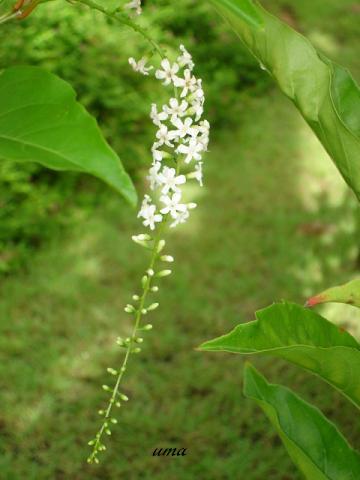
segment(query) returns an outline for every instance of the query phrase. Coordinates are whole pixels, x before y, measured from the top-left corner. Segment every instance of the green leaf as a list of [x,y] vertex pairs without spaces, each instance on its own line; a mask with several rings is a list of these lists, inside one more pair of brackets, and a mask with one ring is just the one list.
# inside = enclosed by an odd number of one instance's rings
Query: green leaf
[[330,288],[312,297],[307,301],[306,305],[310,307],[320,304],[332,302],[338,303],[342,303],[352,305],[360,308],[360,278],[351,281],[343,285]]
[[257,320],[239,325],[228,334],[202,344],[199,349],[209,351],[224,351],[242,354],[267,354],[282,358],[306,369],[318,375],[336,388],[356,405],[360,408],[360,384],[359,380],[360,366],[360,344],[348,333],[340,329],[313,311],[290,303],[280,303],[271,306],[256,313]]
[[[229,23],[245,45],[277,82],[281,90],[292,100],[323,145],[348,184],[360,200],[360,90],[348,71],[332,62],[318,52],[306,38],[250,0],[210,0]],[[249,2],[256,13],[261,29],[245,19],[245,14],[249,8]]]
[[132,204],[136,204],[136,193],[133,185],[116,154],[105,141],[95,121],[77,101],[74,90],[64,81],[41,68],[27,66],[6,69],[0,75],[0,158],[21,162],[37,162],[51,169],[79,171],[94,175],[108,184],[121,194]]
[[308,480],[356,480],[360,478],[360,455],[350,447],[346,440],[339,431],[320,411],[297,396],[290,390],[282,386],[269,384],[251,365],[246,365],[245,372],[244,394],[258,403],[276,429],[293,461],[302,472]]

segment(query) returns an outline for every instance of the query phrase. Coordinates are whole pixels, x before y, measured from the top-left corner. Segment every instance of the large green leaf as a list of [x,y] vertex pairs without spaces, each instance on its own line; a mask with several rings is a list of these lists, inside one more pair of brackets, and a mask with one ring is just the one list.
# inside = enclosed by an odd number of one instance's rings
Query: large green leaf
[[360,344],[348,333],[343,331],[313,311],[290,303],[280,303],[271,306],[256,313],[257,320],[239,325],[228,334],[202,344],[199,349],[210,351],[224,351],[242,354],[266,354],[280,357],[306,369],[320,376],[339,390],[356,405],[360,408]]
[[76,100],[74,91],[67,83],[56,76],[40,68],[27,66],[8,68],[0,74],[0,158],[23,162],[36,162],[55,170],[69,170],[89,173],[101,179],[121,193],[133,205],[136,201],[136,192],[118,157],[105,141],[95,121]]
[[262,8],[260,5],[250,0],[210,0],[230,24],[239,37],[261,64],[274,78],[283,92],[292,100],[324,146],[346,181],[360,200],[360,92],[359,88],[347,70],[337,65],[318,53],[308,40]]
[[277,385],[271,385],[250,364],[245,367],[245,375],[244,394],[248,397],[254,399],[262,408],[276,429],[292,459],[308,480],[358,480],[360,476],[360,455],[350,447],[346,440],[334,425],[317,409],[300,398],[287,388]]

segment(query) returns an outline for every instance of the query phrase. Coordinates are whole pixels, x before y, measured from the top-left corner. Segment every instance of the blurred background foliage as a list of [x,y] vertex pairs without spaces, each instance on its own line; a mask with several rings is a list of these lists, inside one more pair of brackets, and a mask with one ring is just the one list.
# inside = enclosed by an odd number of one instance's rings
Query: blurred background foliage
[[[193,347],[253,317],[254,311],[282,298],[302,303],[312,293],[347,280],[359,272],[359,206],[315,137],[295,110],[207,4],[198,0],[146,0],[141,22],[173,54],[182,41],[194,56],[197,74],[203,78],[207,101],[207,115],[212,124],[212,140],[206,160],[206,186],[202,189],[190,187],[186,195],[199,204],[189,223],[171,234],[169,252],[176,257],[175,275],[165,282],[158,298],[161,306],[154,316],[155,329],[144,343],[144,353],[133,361],[125,386],[131,401],[124,411],[102,465],[96,469],[83,465],[88,451],[86,443],[96,430],[98,409],[104,399],[99,385],[107,382],[105,367],[115,366],[119,355],[113,340],[131,329],[123,310],[146,265],[144,254],[129,238],[141,228],[135,214],[115,194],[98,181],[85,175],[50,172],[38,166],[13,165],[0,161],[0,387],[0,480],[95,479],[136,478],[172,480],[208,479],[293,480],[300,479],[266,419],[253,403],[240,397],[242,361],[230,355],[198,354]],[[1,67],[22,64],[40,65],[54,72],[72,84],[83,104],[96,116],[105,135],[133,177],[141,194],[145,187],[145,177],[154,130],[148,116],[151,103],[165,101],[167,93],[156,81],[136,75],[128,66],[127,59],[149,53],[141,37],[84,8],[56,0],[40,7],[24,22],[0,26]],[[319,0],[265,0],[262,4],[309,38],[328,56],[348,67],[359,81],[360,67],[358,59],[359,5],[353,0]],[[255,363],[273,381],[289,385],[335,420],[354,445],[359,444],[360,428],[353,422],[355,410],[334,391],[311,376],[278,360],[257,359]],[[327,317],[360,334],[359,312],[351,307],[330,305],[320,309]],[[188,455],[180,459],[157,459],[150,456],[155,447],[188,447]]]

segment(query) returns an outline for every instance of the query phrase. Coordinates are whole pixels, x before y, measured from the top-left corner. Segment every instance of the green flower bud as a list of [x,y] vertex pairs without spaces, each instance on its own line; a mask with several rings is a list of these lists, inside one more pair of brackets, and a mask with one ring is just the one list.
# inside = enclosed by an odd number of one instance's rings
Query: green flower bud
[[147,308],[148,311],[152,311],[156,309],[157,307],[158,309],[159,303],[154,303],[152,304],[148,307]]
[[136,294],[135,293],[132,297],[132,299],[135,301],[137,301],[141,298]]
[[124,309],[126,313],[131,313],[135,312],[135,307],[133,305],[129,304],[128,303]]
[[143,329],[147,331],[151,330],[153,327],[153,325],[152,324],[148,324],[144,326]]
[[161,239],[158,244],[157,249],[157,253],[160,253],[163,249],[164,248],[166,243],[165,240]]
[[164,270],[160,271],[155,275],[160,278],[163,277],[169,276],[172,272],[172,271],[168,269],[169,270]]
[[151,286],[151,291],[155,293],[156,292],[158,292],[159,288],[158,286],[153,286],[152,288]]
[[174,262],[174,258],[170,255],[164,255],[160,257],[161,261],[170,263]]
[[124,394],[120,393],[119,395],[121,399],[122,400],[126,402],[130,399]]
[[109,367],[108,369],[107,367],[107,372],[114,376],[118,374],[118,372],[114,369]]
[[145,275],[142,277],[141,284],[144,289],[147,283],[148,279],[147,275]]

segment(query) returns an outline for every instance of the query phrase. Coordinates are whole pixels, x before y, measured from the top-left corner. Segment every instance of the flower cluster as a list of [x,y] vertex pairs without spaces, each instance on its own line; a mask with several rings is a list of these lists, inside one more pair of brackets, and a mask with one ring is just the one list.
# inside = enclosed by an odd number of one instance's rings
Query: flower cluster
[[[204,104],[204,93],[201,80],[196,78],[192,73],[194,66],[192,58],[183,45],[180,45],[181,52],[176,62],[172,63],[166,58],[162,60],[160,69],[156,70],[155,77],[162,82],[164,86],[172,85],[176,94],[167,104],[162,106],[161,110],[153,103],[151,110],[150,117],[157,128],[156,139],[152,147],[152,154],[153,160],[148,177],[150,190],[158,194],[160,205],[159,207],[149,195],[145,195],[138,215],[143,221],[144,226],[154,230],[157,224],[170,217],[171,221],[170,227],[174,227],[180,223],[185,222],[189,216],[189,211],[197,206],[193,203],[185,203],[182,199],[181,187],[190,178],[196,179],[202,187],[202,154],[207,150],[209,139],[209,124],[207,120],[201,120]],[[137,62],[132,57],[128,61],[135,71],[148,75],[152,67],[146,67],[147,59],[143,58]],[[182,165],[193,167],[193,171],[185,175],[179,173]]]
[[[166,86],[171,85],[175,95],[160,109],[153,103],[150,116],[157,128],[156,139],[152,146],[152,164],[148,175],[150,194],[145,195],[138,215],[142,220],[143,225],[151,231],[156,230],[156,234],[142,233],[132,237],[135,242],[151,251],[150,263],[141,280],[141,291],[132,296],[132,303],[125,306],[125,312],[134,317],[134,325],[131,335],[126,338],[118,338],[117,344],[125,353],[120,369],[108,368],[108,373],[117,377],[113,387],[105,384],[102,388],[111,395],[106,409],[99,410],[99,415],[103,417],[102,425],[89,444],[93,449],[87,461],[99,463],[98,455],[106,448],[103,442],[103,435],[111,435],[112,424],[116,424],[117,420],[114,414],[114,407],[120,408],[128,399],[127,395],[121,391],[121,382],[126,371],[130,355],[140,353],[143,340],[141,335],[152,328],[151,324],[142,326],[141,322],[144,316],[158,308],[159,304],[155,302],[147,304],[149,295],[155,294],[159,288],[154,282],[171,274],[171,269],[158,267],[158,263],[172,263],[175,259],[170,255],[164,255],[165,241],[162,237],[163,227],[169,223],[172,228],[188,219],[190,210],[196,207],[196,203],[188,203],[183,200],[182,186],[190,179],[195,179],[202,187],[202,154],[207,150],[209,138],[209,123],[201,118],[203,113],[204,97],[201,81],[192,74],[194,66],[191,56],[182,45],[181,52],[176,62],[172,63],[166,58],[161,60],[161,68],[155,71],[155,77]],[[134,70],[144,75],[149,75],[153,67],[148,67],[146,58],[136,61],[130,57],[129,62]],[[182,166],[186,168],[185,172],[181,173]]]

